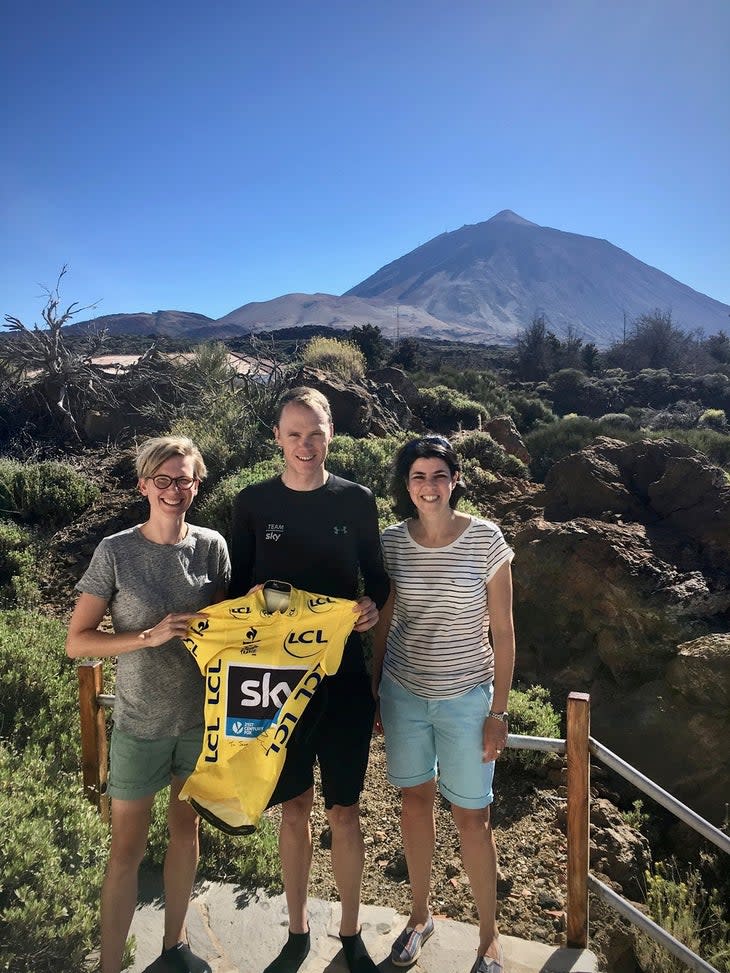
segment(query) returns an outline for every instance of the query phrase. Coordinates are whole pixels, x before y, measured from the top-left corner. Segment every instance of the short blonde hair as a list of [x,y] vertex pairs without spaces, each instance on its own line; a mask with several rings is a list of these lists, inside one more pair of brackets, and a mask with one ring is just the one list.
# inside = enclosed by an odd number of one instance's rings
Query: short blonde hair
[[283,409],[290,404],[297,404],[313,409],[321,408],[331,425],[332,417],[330,403],[323,393],[314,388],[306,386],[296,386],[282,394],[278,401],[276,409],[276,425],[279,425]]
[[201,481],[207,476],[207,469],[199,449],[190,438],[178,436],[164,436],[145,440],[138,448],[135,464],[138,479],[144,479],[153,476],[164,462],[174,456],[189,456],[193,457],[195,476]]

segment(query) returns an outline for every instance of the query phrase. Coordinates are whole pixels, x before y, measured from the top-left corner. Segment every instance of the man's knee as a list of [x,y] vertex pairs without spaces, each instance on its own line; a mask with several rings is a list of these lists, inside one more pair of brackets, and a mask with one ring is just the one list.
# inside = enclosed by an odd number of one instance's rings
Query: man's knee
[[308,826],[313,804],[313,790],[311,789],[294,798],[286,801],[282,805],[282,826],[289,828],[300,828]]
[[360,811],[359,802],[349,806],[335,805],[331,808],[326,809],[326,813],[330,827],[334,836],[339,833],[344,834],[349,833],[360,834]]

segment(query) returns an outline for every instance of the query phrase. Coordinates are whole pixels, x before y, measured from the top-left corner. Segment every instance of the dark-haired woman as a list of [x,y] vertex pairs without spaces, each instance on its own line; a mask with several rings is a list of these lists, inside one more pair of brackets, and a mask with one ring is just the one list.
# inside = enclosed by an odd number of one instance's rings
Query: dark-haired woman
[[396,513],[408,519],[383,531],[382,540],[385,562],[393,587],[375,632],[373,690],[381,705],[375,728],[385,733],[389,781],[402,790],[401,826],[411,888],[412,906],[408,923],[392,946],[391,961],[403,967],[414,963],[435,927],[429,908],[430,877],[435,840],[434,805],[437,787],[450,803],[460,839],[461,854],[480,918],[480,942],[471,973],[503,973],[503,959],[496,922],[496,851],[490,821],[494,764],[506,744],[508,697],[512,680],[515,646],[512,617],[511,550],[496,524],[457,511],[456,504],[463,492],[458,457],[446,438],[431,436],[410,441],[395,456],[391,489]]

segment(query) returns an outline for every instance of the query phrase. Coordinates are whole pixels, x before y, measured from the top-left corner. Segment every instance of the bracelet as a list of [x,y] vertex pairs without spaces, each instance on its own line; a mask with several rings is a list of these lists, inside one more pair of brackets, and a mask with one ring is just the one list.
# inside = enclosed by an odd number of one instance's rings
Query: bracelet
[[490,711],[488,715],[489,718],[492,718],[506,724],[508,722],[509,714],[507,711],[502,712],[498,712]]

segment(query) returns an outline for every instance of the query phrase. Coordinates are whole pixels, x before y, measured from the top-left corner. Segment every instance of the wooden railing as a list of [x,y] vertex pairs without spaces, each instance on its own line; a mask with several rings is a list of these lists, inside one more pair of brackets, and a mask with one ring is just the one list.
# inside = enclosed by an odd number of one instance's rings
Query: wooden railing
[[[564,753],[567,761],[567,873],[566,940],[568,947],[585,949],[588,944],[589,918],[589,891],[599,896],[613,909],[698,973],[719,973],[714,968],[589,872],[590,789],[590,756],[605,764],[659,803],[726,853],[730,853],[730,836],[716,828],[590,736],[590,697],[584,693],[573,692],[567,698],[566,739],[533,737],[510,734],[507,743],[510,748]],[[101,661],[81,663],[78,667],[84,792],[107,821],[109,816],[109,803],[107,794],[108,758],[105,710],[114,706],[114,696],[102,694],[103,672]]]

